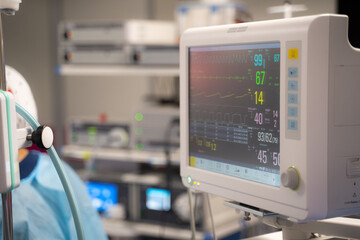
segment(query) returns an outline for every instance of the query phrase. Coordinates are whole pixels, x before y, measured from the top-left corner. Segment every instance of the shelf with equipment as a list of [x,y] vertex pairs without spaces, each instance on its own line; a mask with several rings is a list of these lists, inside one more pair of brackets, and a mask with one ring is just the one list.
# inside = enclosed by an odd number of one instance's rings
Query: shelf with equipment
[[154,66],[148,66],[128,65],[92,64],[85,65],[73,64],[63,64],[58,66],[57,73],[62,76],[133,76],[156,77],[179,77],[179,70],[178,66],[162,66],[158,65]]
[[[166,165],[166,157],[164,152],[149,151],[144,151],[128,149],[101,148],[95,148],[82,146],[72,145],[66,145],[62,147],[62,156],[66,158],[72,158],[84,160],[91,159],[89,158],[98,159],[116,161],[123,161],[125,162],[130,161],[138,163],[144,163],[152,165]],[[173,151],[170,155],[172,165],[179,165],[180,154],[179,151]]]

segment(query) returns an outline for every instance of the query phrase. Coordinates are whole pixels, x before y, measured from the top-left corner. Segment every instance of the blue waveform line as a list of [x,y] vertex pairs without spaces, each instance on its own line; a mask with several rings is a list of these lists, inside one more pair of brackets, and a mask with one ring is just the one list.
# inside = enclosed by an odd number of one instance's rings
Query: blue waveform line
[[233,53],[235,54],[211,55],[198,55],[192,56],[191,61],[192,63],[199,64],[226,64],[243,63],[247,63],[252,60],[252,59],[249,54],[237,54]]

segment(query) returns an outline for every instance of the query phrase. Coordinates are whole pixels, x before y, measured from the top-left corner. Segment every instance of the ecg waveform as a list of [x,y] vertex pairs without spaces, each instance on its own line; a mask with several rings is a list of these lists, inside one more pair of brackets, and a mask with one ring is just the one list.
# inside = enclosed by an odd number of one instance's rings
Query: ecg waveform
[[191,61],[195,64],[233,64],[238,63],[236,64],[242,63],[246,63],[253,60],[250,54],[223,54],[221,55],[194,55]]
[[239,94],[231,93],[225,94],[219,93],[221,92],[209,93],[203,91],[198,93],[195,93],[190,96],[192,97],[199,97],[201,96],[207,98],[213,98],[226,99],[230,98],[235,99],[239,99],[247,97],[252,96],[251,90],[249,88],[249,91],[245,93]]
[[[193,80],[194,79],[208,79],[225,80],[246,80],[250,78],[251,78],[251,74],[249,74],[249,76],[211,76],[199,75],[195,75],[191,76]],[[251,73],[251,71],[249,68],[250,72]]]
[[[228,53],[212,55],[200,55],[202,54],[193,55],[191,60],[193,64],[206,65],[237,64],[242,64],[253,63],[255,59],[254,58],[254,54],[251,50],[247,53],[234,53],[230,54]],[[268,60],[269,62],[271,58],[270,53],[266,52],[262,54],[264,54],[264,58],[262,58],[261,63],[262,68],[266,70],[266,64]]]

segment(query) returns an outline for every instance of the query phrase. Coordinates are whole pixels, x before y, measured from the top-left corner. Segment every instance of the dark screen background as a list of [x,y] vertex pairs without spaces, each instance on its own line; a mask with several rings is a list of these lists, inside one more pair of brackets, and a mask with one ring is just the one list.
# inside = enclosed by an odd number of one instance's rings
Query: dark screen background
[[190,143],[189,148],[190,156],[199,157],[216,161],[279,174],[279,163],[280,159],[279,146],[279,107],[280,99],[279,95],[280,87],[280,43],[267,43],[263,44],[225,46],[198,47],[189,49],[189,110],[189,129]]

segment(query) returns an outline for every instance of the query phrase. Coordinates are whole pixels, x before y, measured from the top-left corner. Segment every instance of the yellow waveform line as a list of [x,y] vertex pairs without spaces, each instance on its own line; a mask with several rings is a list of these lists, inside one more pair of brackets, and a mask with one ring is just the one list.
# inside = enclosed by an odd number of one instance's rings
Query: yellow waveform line
[[229,94],[227,95],[219,97],[222,99],[231,97],[235,95],[236,94]]
[[[216,92],[216,93],[204,96],[207,98],[216,97],[217,97],[217,96],[222,99],[229,98],[233,97],[236,98],[236,99],[245,97],[251,94],[250,92],[244,94],[239,96],[235,96],[235,94],[230,94],[222,96],[220,92]],[[205,92],[200,92],[202,93],[198,93],[191,96],[199,96],[205,94]]]
[[250,94],[252,93],[249,92],[242,95],[234,97],[236,98],[236,99],[245,97]]
[[205,92],[201,92],[199,93],[194,94],[191,96],[197,97],[195,96],[200,96],[204,94],[205,94]]
[[207,98],[208,98],[216,96],[220,96],[221,98],[221,93],[219,92],[209,95],[204,96]]

